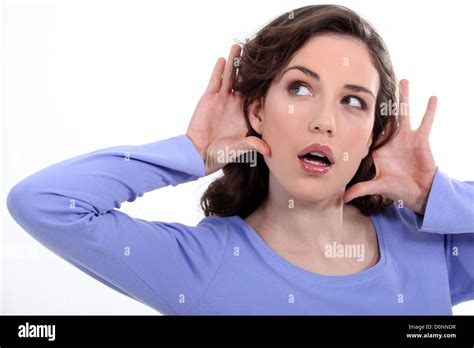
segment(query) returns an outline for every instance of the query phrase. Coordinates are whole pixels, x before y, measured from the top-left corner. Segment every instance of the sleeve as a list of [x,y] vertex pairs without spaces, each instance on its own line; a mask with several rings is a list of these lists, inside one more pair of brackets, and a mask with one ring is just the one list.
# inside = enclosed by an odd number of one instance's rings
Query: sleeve
[[19,225],[34,238],[53,252],[84,272],[115,290],[165,314],[183,314],[201,295],[216,272],[223,255],[228,233],[225,224],[219,225],[219,219],[211,217],[203,220],[196,226],[192,227],[177,223],[149,221],[131,217],[117,210],[124,201],[132,202],[146,192],[169,185],[175,186],[204,176],[205,170],[203,161],[187,135],[180,135],[148,144],[133,146],[119,146],[100,150],[66,160],[46,168],[22,180],[11,189],[6,200],[9,212]]
[[441,234],[444,239],[445,256],[450,286],[451,297],[453,305],[470,300],[474,300],[474,181],[460,181],[450,178],[437,168],[427,203],[424,216],[417,214],[418,228],[421,231]]

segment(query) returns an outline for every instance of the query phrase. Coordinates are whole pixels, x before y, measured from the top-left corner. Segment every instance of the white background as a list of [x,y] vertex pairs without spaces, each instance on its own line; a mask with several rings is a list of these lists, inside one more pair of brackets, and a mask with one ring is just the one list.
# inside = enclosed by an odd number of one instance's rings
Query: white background
[[[0,314],[159,314],[150,308],[108,288],[53,254],[22,230],[6,212],[6,195],[14,184],[36,171],[61,160],[105,147],[148,143],[184,133],[196,104],[206,87],[214,64],[219,56],[226,57],[235,37],[243,39],[280,14],[301,6],[317,3],[306,1],[136,1],[2,1],[2,60],[3,66],[2,121],[1,261]],[[474,166],[472,162],[474,115],[471,103],[474,77],[473,22],[470,1],[371,1],[347,1],[337,2],[353,9],[373,24],[387,43],[398,78],[409,78],[412,125],[418,127],[430,94],[439,96],[438,109],[432,131],[431,143],[437,164],[452,177],[461,180],[474,180]],[[201,193],[217,174],[197,181],[148,193],[133,203],[125,202],[121,210],[133,216],[153,220],[176,221],[195,226],[203,216],[198,205]],[[474,300],[454,307],[455,314],[474,314]]]

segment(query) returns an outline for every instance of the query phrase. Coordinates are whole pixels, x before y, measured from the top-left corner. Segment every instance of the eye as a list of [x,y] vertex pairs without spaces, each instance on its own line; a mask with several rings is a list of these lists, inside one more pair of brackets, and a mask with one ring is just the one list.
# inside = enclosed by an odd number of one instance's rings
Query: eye
[[349,105],[360,109],[365,110],[366,108],[366,104],[361,98],[354,96],[347,96],[342,99],[343,103],[348,102]]
[[[308,86],[304,83],[300,82],[294,82],[289,86],[288,91],[293,95],[307,96],[311,96],[312,95],[310,91]],[[302,94],[297,94],[301,91],[301,87],[302,87],[304,91],[305,89],[307,94],[300,95]]]

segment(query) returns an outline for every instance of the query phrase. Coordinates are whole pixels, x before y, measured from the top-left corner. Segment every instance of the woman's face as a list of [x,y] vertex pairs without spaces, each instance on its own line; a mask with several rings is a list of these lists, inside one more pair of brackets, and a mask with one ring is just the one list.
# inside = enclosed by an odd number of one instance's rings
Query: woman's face
[[[355,174],[362,160],[367,154],[372,141],[371,136],[373,127],[377,93],[379,88],[379,75],[372,63],[368,52],[364,44],[352,38],[328,34],[314,36],[295,54],[287,66],[282,70],[283,74],[275,79],[269,89],[263,105],[255,112],[251,110],[251,121],[253,128],[259,131],[272,150],[272,157],[264,157],[270,171],[270,183],[275,182],[291,196],[303,200],[312,201],[326,199],[344,192],[345,187]],[[319,176],[312,175],[305,171],[298,156],[302,150],[313,143],[327,144],[332,150],[335,162],[327,174]],[[292,67],[300,67],[307,72]]]

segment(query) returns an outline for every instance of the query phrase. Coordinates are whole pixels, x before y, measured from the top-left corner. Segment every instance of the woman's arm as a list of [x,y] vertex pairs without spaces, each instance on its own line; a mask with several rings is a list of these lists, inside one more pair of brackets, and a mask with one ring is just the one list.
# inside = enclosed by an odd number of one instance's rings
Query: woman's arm
[[443,234],[447,268],[450,286],[451,297],[453,305],[468,300],[474,300],[474,181],[460,181],[450,178],[437,168],[424,215],[416,214],[418,229],[422,232],[438,233]]
[[221,58],[217,60],[207,88],[197,105],[186,133],[177,137],[139,146],[124,146],[105,149],[67,160],[45,169],[27,178],[15,186],[9,194],[7,202],[10,213],[25,230],[51,250],[88,274],[121,292],[153,307],[164,313],[184,313],[201,295],[217,270],[224,252],[228,233],[225,225],[219,218],[211,217],[204,219],[194,228],[177,223],[151,222],[133,218],[116,210],[123,201],[133,201],[146,192],[169,185],[174,186],[212,173],[224,167],[226,163],[219,161],[219,152],[225,149],[246,151],[255,150],[268,155],[272,152],[264,141],[254,136],[246,136],[248,130],[242,108],[242,95],[232,92],[232,85],[236,72],[234,60],[241,50],[240,45],[232,45],[228,60]]
[[177,223],[154,222],[133,218],[117,210],[124,201],[132,201],[149,191],[169,185],[174,186],[203,177],[205,169],[203,161],[194,145],[186,135],[179,136],[139,146],[123,146],[104,149],[66,160],[44,169],[26,178],[11,189],[7,199],[8,208],[12,216],[24,230],[52,251],[78,268],[112,288],[166,314],[179,314],[184,312],[201,294],[216,272],[224,251],[228,231],[214,219],[207,219],[194,228]]
[[428,198],[424,215],[418,221],[418,227],[421,231],[448,234],[474,233],[474,181],[460,181],[449,177],[437,167],[430,192]]

